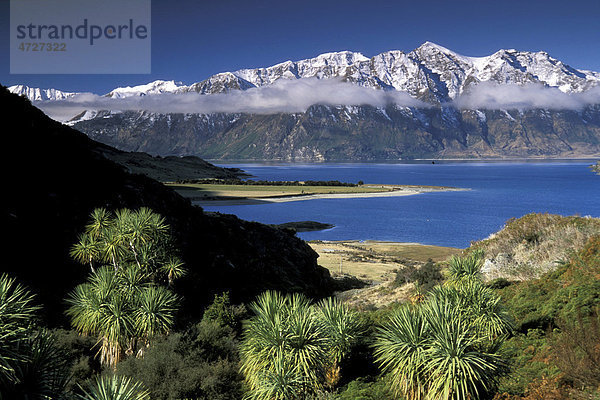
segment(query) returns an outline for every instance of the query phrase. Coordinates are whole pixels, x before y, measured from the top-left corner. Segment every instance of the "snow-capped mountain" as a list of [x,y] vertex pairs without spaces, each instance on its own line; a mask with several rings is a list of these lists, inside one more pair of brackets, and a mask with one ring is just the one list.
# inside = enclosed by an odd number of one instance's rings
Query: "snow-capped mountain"
[[[428,107],[315,105],[300,113],[277,112],[267,115],[241,113],[175,114],[139,111],[88,110],[71,120],[70,124],[97,140],[125,150],[140,151],[163,155],[175,154],[227,159],[340,160],[363,160],[431,157],[593,157],[600,156],[600,105],[593,102],[580,109],[520,109],[465,109],[456,105],[463,95],[472,93],[477,85],[488,82],[502,86],[535,84],[570,94],[582,93],[600,86],[600,73],[576,69],[542,52],[500,50],[486,57],[464,56],[436,44],[428,42],[409,52],[388,51],[369,58],[360,53],[347,51],[326,53],[310,59],[283,62],[272,66],[219,73],[199,82],[187,85],[173,81],[157,81],[142,85],[115,89],[104,96],[112,98],[155,95],[163,93],[196,93],[203,96],[269,86],[282,79],[293,80],[306,78],[337,79],[375,90],[400,91],[427,103]],[[25,94],[34,101],[42,97],[30,89]]]
[[483,57],[466,57],[428,41],[409,53],[395,50],[382,53],[370,58],[361,54],[347,51],[323,54],[313,58],[294,62],[288,61],[266,68],[243,69],[229,73],[215,75],[195,85],[217,89],[200,91],[204,93],[214,93],[237,89],[244,89],[272,84],[279,79],[295,79],[316,77],[320,79],[339,78],[366,87],[407,92],[414,97],[435,102],[441,102],[451,100],[463,93],[471,86],[483,82],[523,84],[528,83],[540,83],[546,86],[555,87],[566,93],[578,93],[589,89],[600,84],[600,73],[575,69],[551,57],[545,52],[522,52],[514,50],[501,50],[489,56]]
[[[119,98],[168,93],[196,92],[200,94],[212,94],[270,85],[280,79],[316,78],[321,79],[339,78],[366,87],[407,92],[414,97],[434,103],[444,102],[457,98],[472,86],[482,82],[492,82],[500,84],[515,84],[540,83],[545,86],[557,88],[565,93],[579,93],[600,85],[600,72],[577,70],[550,56],[545,52],[531,52],[511,50],[500,50],[490,56],[480,57],[464,56],[431,42],[427,42],[416,49],[407,53],[396,50],[385,52],[369,58],[360,53],[347,51],[326,53],[313,58],[297,61],[287,61],[269,67],[248,69],[220,73],[188,86],[180,82],[159,80],[147,84],[130,87],[119,87],[109,92],[106,97]],[[53,89],[44,90],[19,85],[9,88],[13,92],[27,95],[32,101],[60,99],[74,95]]]
[[15,85],[7,88],[12,93],[19,95],[24,95],[31,101],[63,100],[74,96],[78,94],[74,92],[65,92],[55,89],[48,89],[34,88],[24,85]]

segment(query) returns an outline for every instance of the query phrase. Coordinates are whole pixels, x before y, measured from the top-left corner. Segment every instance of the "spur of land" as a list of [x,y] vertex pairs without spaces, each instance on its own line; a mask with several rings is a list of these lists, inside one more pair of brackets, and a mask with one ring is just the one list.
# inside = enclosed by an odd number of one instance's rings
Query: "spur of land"
[[217,203],[225,205],[230,204],[253,204],[298,201],[316,199],[336,199],[405,196],[423,193],[468,190],[459,188],[440,186],[413,185],[373,184],[360,184],[344,186],[338,185],[333,186],[304,184],[303,182],[295,182],[284,185],[277,181],[277,184],[231,184],[209,183],[165,183],[181,195],[189,199],[195,204],[203,205],[203,203],[212,204]]

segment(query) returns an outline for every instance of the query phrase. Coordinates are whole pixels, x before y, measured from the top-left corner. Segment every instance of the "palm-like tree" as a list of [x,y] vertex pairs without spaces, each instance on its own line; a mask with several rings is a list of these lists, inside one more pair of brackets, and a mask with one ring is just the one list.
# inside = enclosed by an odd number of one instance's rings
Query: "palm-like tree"
[[70,317],[73,328],[82,334],[98,336],[99,355],[101,362],[114,368],[124,355],[136,353],[136,348],[140,343],[147,346],[154,336],[167,333],[173,324],[177,301],[177,297],[166,288],[152,286],[135,267],[131,266],[116,272],[109,267],[103,267],[90,275],[88,282],[77,286],[67,299],[69,306],[67,313]]
[[[241,369],[250,387],[249,398],[255,399],[278,398],[293,398],[284,393],[291,391],[297,394],[310,392],[318,386],[327,358],[327,340],[323,326],[313,315],[308,299],[298,294],[285,297],[276,292],[265,292],[249,307],[255,315],[247,324],[244,331],[244,338],[241,348],[242,363]],[[280,382],[286,381],[301,382],[302,387],[300,391],[287,387],[273,386],[274,379]],[[283,366],[295,365],[297,373],[290,375],[281,375]],[[280,394],[269,397],[263,397],[265,393],[269,393],[273,387],[280,387]]]
[[71,317],[71,323],[74,329],[85,335],[98,335],[98,353],[103,364],[114,366],[122,357],[125,350],[129,348],[130,340],[134,330],[134,324],[132,316],[131,303],[127,301],[126,295],[119,290],[119,277],[106,267],[102,267],[90,277],[90,282],[78,285],[68,297],[67,302],[70,306],[66,313]]
[[18,381],[15,369],[15,364],[23,360],[23,353],[19,350],[18,346],[28,335],[30,326],[35,319],[40,307],[34,303],[34,296],[24,287],[16,282],[16,280],[3,273],[0,276],[0,384]]
[[113,225],[112,215],[106,209],[102,208],[97,208],[92,211],[91,215],[91,219],[86,228],[86,232],[94,238],[101,238],[106,230],[110,229]]
[[497,352],[489,352],[489,346],[481,346],[482,338],[473,333],[472,325],[457,308],[447,302],[429,301],[425,306],[424,312],[430,332],[426,349],[423,355],[423,368],[427,376],[427,396],[432,399],[447,400],[464,400],[478,398],[493,392],[499,377],[505,370],[506,364]]
[[160,270],[166,275],[169,287],[173,285],[174,281],[184,276],[187,272],[182,261],[175,258],[173,258],[161,266]]
[[104,233],[103,238],[102,247],[103,257],[103,261],[111,263],[115,271],[118,270],[122,260],[125,255],[124,241],[126,240],[124,234],[118,230],[114,229],[115,230],[108,230]]
[[384,371],[390,373],[394,388],[409,399],[464,400],[482,397],[492,392],[499,377],[506,371],[506,365],[498,353],[503,340],[513,330],[511,319],[500,303],[500,298],[482,283],[480,271],[482,262],[482,252],[477,252],[466,257],[454,257],[450,260],[449,283],[444,286],[434,288],[425,300],[415,308],[402,308],[395,312],[388,323],[379,329],[375,350],[377,359]]
[[340,369],[339,364],[344,357],[348,354],[355,343],[361,331],[361,328],[358,317],[348,306],[332,298],[328,298],[321,301],[316,308],[316,315],[323,325],[329,342],[328,346],[329,364],[325,373],[328,386],[332,388],[336,386],[340,378]]
[[247,398],[259,400],[276,399],[286,400],[303,398],[321,388],[325,379],[330,387],[335,386],[339,377],[339,363],[348,352],[360,333],[360,327],[357,316],[344,305],[332,299],[325,300],[313,306],[307,298],[299,294],[285,296],[277,292],[268,291],[261,295],[249,306],[254,315],[246,324],[240,351],[242,360],[241,369],[250,388]]
[[27,398],[44,398],[61,399],[68,379],[65,357],[56,348],[54,338],[48,333],[44,331],[37,331],[34,322],[40,307],[34,303],[34,297],[30,291],[5,274],[0,274],[0,399]]
[[99,377],[85,388],[82,388],[83,394],[77,396],[81,400],[150,400],[150,393],[145,389],[141,383],[133,381],[129,377],[115,375],[111,376],[105,376]]
[[271,368],[262,370],[259,377],[260,385],[247,397],[257,400],[299,400],[303,391],[306,386],[306,383],[298,366],[293,364],[282,355],[277,355],[274,360]]
[[376,359],[384,371],[391,377],[392,385],[396,392],[404,395],[410,400],[424,399],[426,386],[425,361],[424,354],[428,346],[429,334],[429,327],[420,307],[405,306],[394,312],[387,324],[379,328],[376,335],[375,350]]
[[69,366],[65,355],[55,346],[55,339],[49,332],[41,331],[36,333],[31,333],[27,338],[20,342],[17,347],[24,357],[16,363],[16,381],[9,385],[0,384],[0,399],[66,399],[65,389],[69,380]]
[[482,283],[477,281],[469,280],[460,285],[433,288],[430,294],[430,298],[440,302],[446,302],[462,312],[463,315],[477,332],[479,336],[492,340],[500,336],[510,334],[514,329],[514,325],[512,319],[505,308],[501,305],[501,298],[495,294],[493,290],[487,287]]
[[449,261],[448,272],[449,278],[449,282],[459,284],[464,281],[472,280],[479,281],[481,280],[481,269],[483,265],[484,252],[480,250],[476,250],[465,256],[452,256]]
[[410,400],[420,399],[443,400],[464,400],[480,398],[492,392],[500,375],[505,372],[506,364],[497,352],[499,346],[488,346],[486,338],[477,336],[469,320],[453,304],[435,299],[431,299],[417,308],[404,307],[395,312],[388,323],[379,329],[375,349],[377,359],[384,371],[388,373],[397,392]]
[[134,313],[136,336],[143,339],[147,345],[150,339],[157,335],[166,334],[173,325],[178,297],[164,287],[155,287],[149,286],[140,291],[138,296],[135,302],[137,307]]
[[83,264],[89,264],[91,271],[94,272],[94,261],[98,260],[101,254],[101,250],[98,241],[90,234],[85,233],[80,236],[78,241],[71,249],[70,254],[72,258],[79,262]]
[[120,209],[113,214],[104,209],[100,208],[93,211],[85,231],[71,250],[71,255],[76,261],[89,266],[93,273],[96,264],[111,264],[116,271],[130,264],[136,264],[139,269],[148,274],[165,274],[170,286],[175,279],[184,275],[185,271],[183,264],[174,257],[174,250],[168,226],[163,217],[147,208],[141,208],[135,211],[127,209]]
[[119,293],[109,297],[109,301],[103,304],[102,311],[102,317],[98,325],[95,330],[95,333],[100,335],[100,361],[102,364],[109,365],[115,368],[117,363],[121,360],[125,352],[129,354],[133,354],[133,348],[134,323],[132,305],[128,300],[126,295]]

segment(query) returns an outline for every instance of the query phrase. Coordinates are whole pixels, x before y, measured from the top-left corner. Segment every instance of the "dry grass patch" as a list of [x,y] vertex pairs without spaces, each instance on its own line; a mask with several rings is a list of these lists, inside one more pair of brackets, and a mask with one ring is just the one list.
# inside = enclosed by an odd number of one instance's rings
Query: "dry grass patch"
[[473,243],[470,249],[482,249],[485,253],[486,260],[483,271],[487,279],[504,278],[515,280],[525,280],[537,278],[542,274],[554,269],[561,262],[567,260],[572,253],[581,249],[590,237],[600,234],[600,219],[588,217],[571,216],[567,217],[558,215],[533,213],[517,219],[510,219],[502,230],[481,241]]
[[[348,290],[338,294],[339,298],[356,309],[363,310],[378,308],[397,302],[409,301],[416,291],[416,285],[411,276],[425,265],[432,265],[427,261],[438,262],[445,261],[449,256],[460,253],[462,249],[417,244],[413,243],[401,243],[370,241],[342,241],[330,242],[314,241],[308,243],[319,255],[318,263],[329,269],[333,277],[339,277],[351,275],[363,280],[369,281],[371,285],[365,288]],[[340,259],[342,272],[340,275]]]
[[460,253],[461,249],[446,247],[434,246],[411,243],[403,243],[372,241],[337,241],[333,242],[313,241],[308,243],[319,255],[318,263],[322,266],[329,269],[332,275],[340,274],[340,263],[342,274],[348,274],[377,283],[383,282],[395,278],[395,271],[406,265],[416,262],[423,263],[430,259],[437,262],[446,260],[449,256]]

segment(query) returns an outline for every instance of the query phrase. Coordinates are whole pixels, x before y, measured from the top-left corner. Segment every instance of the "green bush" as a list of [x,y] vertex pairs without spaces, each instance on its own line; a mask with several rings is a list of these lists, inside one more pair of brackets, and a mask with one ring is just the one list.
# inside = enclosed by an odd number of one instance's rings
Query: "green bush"
[[[592,351],[595,347],[599,330],[594,329],[595,312],[600,305],[600,237],[596,236],[589,239],[583,248],[571,256],[569,261],[564,263],[555,270],[533,281],[515,283],[496,290],[502,296],[504,304],[516,320],[518,334],[505,341],[504,350],[511,364],[512,373],[500,381],[499,391],[515,395],[525,395],[530,382],[557,379],[563,375],[567,380],[563,384],[574,383],[580,388],[584,385],[594,386],[596,377],[589,377],[594,357],[600,357]],[[586,347],[590,343],[595,343],[590,348]]]
[[430,258],[425,264],[419,267],[415,265],[409,265],[397,271],[393,286],[397,287],[407,283],[417,283],[422,292],[426,292],[436,285],[442,282],[444,278],[440,266],[435,263]]
[[143,358],[129,358],[117,365],[117,373],[130,377],[134,380],[142,382],[152,395],[152,399],[181,399],[185,398],[221,400],[242,398],[242,378],[238,371],[238,343],[231,327],[222,325],[214,321],[204,320],[184,333],[174,333],[155,343],[145,354]]
[[390,384],[386,379],[383,378],[371,381],[362,379],[358,379],[351,382],[339,393],[338,400],[374,400],[393,399],[394,395],[392,391],[390,391]]
[[206,308],[203,315],[203,320],[216,322],[223,326],[229,326],[237,332],[239,332],[241,328],[241,322],[247,315],[247,311],[245,305],[240,305],[236,306],[232,305],[229,298],[229,294],[226,292],[219,295],[215,295],[213,303]]
[[67,386],[67,391],[75,391],[80,386],[85,386],[91,383],[93,376],[101,372],[101,364],[95,356],[97,351],[94,347],[98,339],[92,337],[79,335],[77,332],[70,330],[56,329],[51,332],[56,339],[55,344],[62,353],[66,360],[71,378]]

